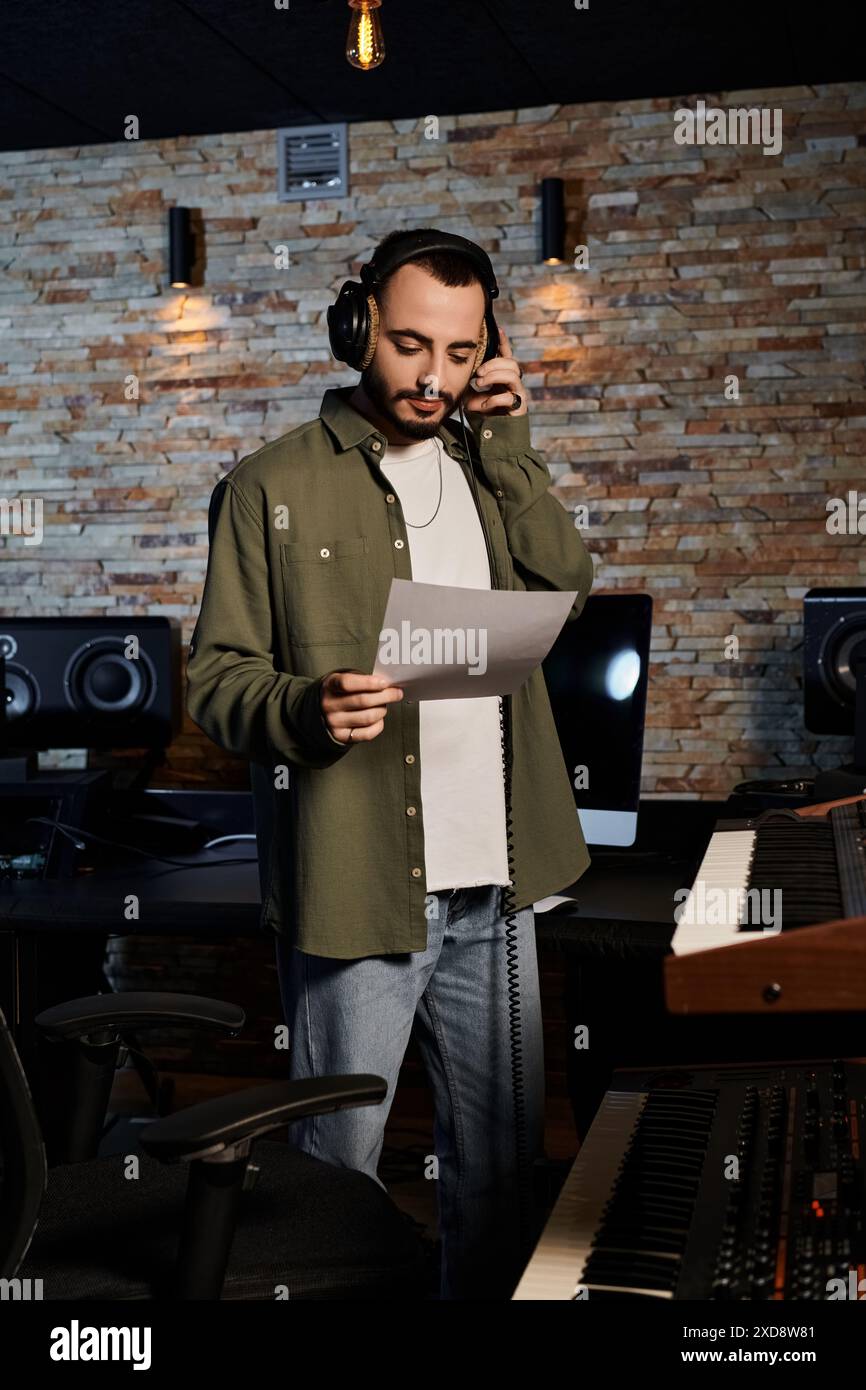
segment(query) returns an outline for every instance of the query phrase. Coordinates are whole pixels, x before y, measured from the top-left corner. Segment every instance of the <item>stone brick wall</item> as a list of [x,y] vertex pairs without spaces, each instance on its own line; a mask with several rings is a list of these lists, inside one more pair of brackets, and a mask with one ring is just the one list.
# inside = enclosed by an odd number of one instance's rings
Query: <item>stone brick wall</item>
[[[490,250],[502,287],[499,309],[532,394],[533,442],[545,452],[562,502],[589,505],[587,539],[596,556],[596,589],[644,589],[655,599],[655,628],[644,777],[644,793],[714,796],[772,766],[833,765],[851,752],[832,741],[824,749],[803,730],[798,683],[803,593],[810,585],[864,583],[863,537],[828,535],[825,503],[863,484],[866,83],[701,95],[709,105],[778,107],[783,113],[783,149],[767,156],[760,145],[679,145],[674,139],[675,110],[698,96],[442,117],[435,141],[423,119],[353,125],[349,132],[351,190],[345,200],[279,204],[273,131],[0,154],[0,450],[4,494],[44,498],[45,538],[40,547],[0,541],[1,610],[34,614],[123,612],[174,614],[190,637],[205,574],[207,502],[214,482],[245,454],[317,413],[325,387],[357,380],[330,358],[323,315],[339,286],[392,227],[431,224],[469,235]],[[166,209],[177,202],[196,209],[206,240],[204,286],[186,293],[166,288]],[[218,753],[189,721],[158,783],[246,785],[246,768]],[[588,267],[538,265],[538,180],[553,173],[566,179],[568,246],[586,245]],[[739,638],[739,659],[725,658],[727,635]],[[291,265],[275,268],[276,245],[288,247]],[[739,400],[725,398],[725,379],[738,377]],[[139,379],[139,400],[124,398],[131,374]]]

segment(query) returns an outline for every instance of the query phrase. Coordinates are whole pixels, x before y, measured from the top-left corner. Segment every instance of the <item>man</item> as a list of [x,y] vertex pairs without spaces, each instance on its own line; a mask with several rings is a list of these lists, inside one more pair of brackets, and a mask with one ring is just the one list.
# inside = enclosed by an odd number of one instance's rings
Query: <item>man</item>
[[[465,587],[578,591],[568,620],[577,619],[592,585],[592,561],[571,518],[549,489],[550,471],[530,445],[525,384],[501,326],[499,354],[474,370],[489,303],[476,263],[453,250],[414,255],[382,278],[375,291],[376,346],[357,387],[327,390],[318,417],[247,456],[214,489],[210,512],[210,555],[201,611],[190,648],[188,710],[218,745],[250,759],[259,839],[264,925],[275,931],[280,987],[289,1030],[291,1077],[368,1072],[387,1078],[385,1103],[312,1117],[292,1127],[293,1143],[323,1160],[364,1171],[376,1182],[384,1128],[413,1024],[432,1086],[436,1111],[435,1150],[426,1172],[438,1179],[443,1298],[509,1298],[528,1255],[519,1238],[503,892],[510,883],[500,713],[510,729],[513,896],[527,1149],[530,1161],[543,1151],[544,1071],[532,903],[575,882],[590,864],[539,667],[513,696],[415,702],[371,672],[392,577]],[[460,402],[470,417],[480,516],[459,426],[448,419]],[[373,265],[406,243],[397,232],[376,248]],[[481,522],[489,537],[495,570],[492,577]]]

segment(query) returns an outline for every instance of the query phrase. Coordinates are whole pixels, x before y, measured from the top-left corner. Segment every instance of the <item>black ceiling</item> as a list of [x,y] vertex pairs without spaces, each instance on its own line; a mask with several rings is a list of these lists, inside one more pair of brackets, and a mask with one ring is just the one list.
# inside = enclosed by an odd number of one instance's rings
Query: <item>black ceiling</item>
[[4,9],[0,50],[0,150],[16,150],[122,141],[125,116],[138,115],[142,140],[343,120],[348,122],[491,111],[522,107],[858,80],[863,73],[862,49],[851,30],[857,8],[847,0],[787,0],[590,0],[588,10],[575,10],[573,0],[384,0],[380,11],[388,54],[382,67],[363,74],[346,63],[344,49],[350,14],[346,0],[288,0],[288,9],[277,9],[272,0],[42,0]]

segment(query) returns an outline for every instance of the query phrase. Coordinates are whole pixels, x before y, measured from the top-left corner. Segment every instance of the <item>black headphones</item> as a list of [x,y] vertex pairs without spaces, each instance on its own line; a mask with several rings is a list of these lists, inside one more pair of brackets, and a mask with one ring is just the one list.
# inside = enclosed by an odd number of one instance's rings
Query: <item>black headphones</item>
[[486,307],[480,340],[472,370],[473,374],[483,362],[498,355],[500,346],[499,334],[492,309],[492,302],[499,292],[491,262],[485,251],[472,241],[457,235],[429,229],[405,233],[388,246],[381,256],[376,255],[359,270],[361,281],[345,281],[337,299],[326,311],[331,350],[337,360],[345,362],[354,370],[363,371],[372,359],[378,338],[379,314],[373,291],[389,274],[407,262],[427,252],[444,251],[457,252],[471,261],[478,271],[485,291]]

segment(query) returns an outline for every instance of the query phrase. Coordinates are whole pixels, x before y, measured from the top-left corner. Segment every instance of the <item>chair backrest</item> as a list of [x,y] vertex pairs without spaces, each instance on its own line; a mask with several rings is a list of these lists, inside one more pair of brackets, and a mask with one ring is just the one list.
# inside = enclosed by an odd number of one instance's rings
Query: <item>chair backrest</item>
[[0,1009],[0,1279],[13,1277],[28,1249],[34,1234],[47,1178],[46,1156],[42,1135],[28,1082],[4,1015]]

